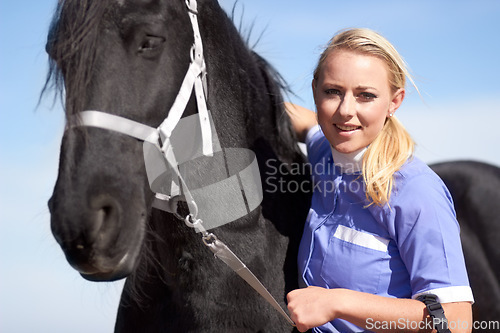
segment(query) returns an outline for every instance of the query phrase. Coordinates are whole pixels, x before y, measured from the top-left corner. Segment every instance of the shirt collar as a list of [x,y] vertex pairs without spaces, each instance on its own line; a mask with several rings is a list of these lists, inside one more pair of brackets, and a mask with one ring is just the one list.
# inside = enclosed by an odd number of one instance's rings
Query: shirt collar
[[349,174],[360,172],[362,169],[362,164],[363,156],[368,147],[365,147],[350,153],[343,153],[339,152],[334,148],[330,145],[334,164],[341,169],[342,173]]

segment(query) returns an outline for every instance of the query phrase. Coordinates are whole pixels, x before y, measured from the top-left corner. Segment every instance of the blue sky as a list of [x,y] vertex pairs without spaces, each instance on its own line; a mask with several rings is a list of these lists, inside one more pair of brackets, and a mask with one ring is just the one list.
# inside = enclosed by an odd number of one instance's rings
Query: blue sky
[[[237,17],[244,11],[244,28],[254,21],[253,40],[263,32],[256,50],[273,64],[289,82],[297,95],[291,100],[313,109],[310,87],[311,76],[322,47],[335,32],[343,28],[360,26],[375,29],[391,40],[409,64],[421,92],[421,97],[412,88],[397,114],[417,141],[417,155],[429,163],[457,159],[474,159],[500,165],[500,129],[500,67],[497,63],[500,47],[496,39],[500,30],[500,1],[491,0],[397,1],[334,1],[330,0],[296,1],[241,0],[236,7]],[[0,332],[108,332],[112,330],[121,283],[93,283],[83,280],[66,262],[49,229],[49,215],[46,204],[55,181],[60,141],[64,124],[60,105],[47,98],[37,107],[38,97],[46,75],[47,58],[44,51],[45,38],[56,0],[34,0],[22,1],[0,0],[0,291]],[[235,0],[222,0],[222,6],[230,9]]]

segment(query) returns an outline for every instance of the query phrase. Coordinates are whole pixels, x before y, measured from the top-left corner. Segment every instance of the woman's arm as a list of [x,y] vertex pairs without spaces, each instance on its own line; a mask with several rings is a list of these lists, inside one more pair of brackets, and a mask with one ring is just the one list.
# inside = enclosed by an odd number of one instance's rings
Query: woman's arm
[[300,106],[291,103],[285,102],[285,108],[291,120],[292,124],[300,142],[304,142],[308,131],[317,124],[317,118],[315,112]]
[[[390,298],[344,289],[327,289],[316,287],[309,287],[304,289],[294,290],[287,295],[288,305],[292,320],[296,323],[298,330],[302,332],[321,325],[338,318],[346,320],[358,326],[376,332],[430,332],[435,330],[426,329],[433,326],[424,303],[417,300]],[[472,311],[470,302],[442,303],[444,311],[453,333],[465,333],[471,332],[472,324]]]

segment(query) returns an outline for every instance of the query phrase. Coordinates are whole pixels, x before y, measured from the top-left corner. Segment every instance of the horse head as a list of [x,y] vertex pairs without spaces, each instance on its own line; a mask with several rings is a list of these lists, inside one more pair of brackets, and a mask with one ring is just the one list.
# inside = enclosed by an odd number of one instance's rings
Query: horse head
[[[47,45],[52,61],[50,79],[64,89],[67,120],[67,127],[62,140],[58,178],[49,205],[52,231],[71,265],[88,280],[112,280],[124,277],[135,269],[142,246],[153,195],[148,185],[143,158],[143,143],[132,137],[98,128],[73,126],[79,122],[79,113],[84,110],[99,110],[155,127],[161,123],[176,95],[189,64],[189,53],[193,40],[185,1],[155,1],[133,0],[84,1],[67,0],[61,2],[53,22]],[[195,113],[195,103],[189,103],[186,114]]]

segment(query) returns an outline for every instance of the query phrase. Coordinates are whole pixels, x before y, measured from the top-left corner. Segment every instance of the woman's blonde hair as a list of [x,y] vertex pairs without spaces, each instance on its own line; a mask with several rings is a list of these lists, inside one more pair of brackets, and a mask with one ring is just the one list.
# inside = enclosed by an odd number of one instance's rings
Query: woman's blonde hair
[[[414,152],[414,142],[402,124],[393,116],[387,119],[382,130],[376,138],[369,146],[363,157],[362,173],[366,187],[366,196],[370,203],[382,206],[389,201],[393,183],[393,176]],[[407,78],[418,91],[405,62],[391,43],[381,35],[369,29],[357,28],[340,31],[333,37],[321,55],[317,66],[314,72],[314,78],[317,82],[322,67],[329,54],[335,50],[346,50],[378,57],[387,64],[389,75],[389,83],[392,91],[396,92],[399,88],[405,88]]]

